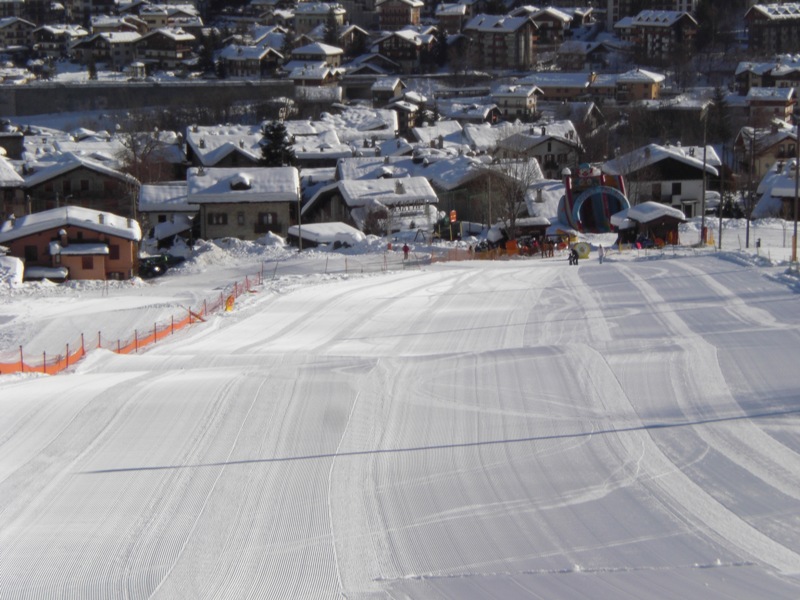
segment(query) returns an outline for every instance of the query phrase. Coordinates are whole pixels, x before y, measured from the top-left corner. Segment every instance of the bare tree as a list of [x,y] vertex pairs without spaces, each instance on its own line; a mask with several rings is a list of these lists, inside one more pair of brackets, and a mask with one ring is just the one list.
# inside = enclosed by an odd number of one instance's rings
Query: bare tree
[[484,167],[486,169],[487,183],[491,188],[492,206],[498,216],[506,225],[506,232],[510,239],[517,239],[517,219],[528,214],[525,200],[528,187],[543,178],[537,159],[524,157],[512,159],[500,159]]
[[118,140],[122,147],[119,158],[123,163],[123,171],[133,176],[142,183],[150,183],[172,179],[173,175],[172,165],[165,159],[165,150],[168,145],[167,137],[172,137],[160,131],[153,116],[142,113],[130,115],[126,122],[119,125],[116,134]]

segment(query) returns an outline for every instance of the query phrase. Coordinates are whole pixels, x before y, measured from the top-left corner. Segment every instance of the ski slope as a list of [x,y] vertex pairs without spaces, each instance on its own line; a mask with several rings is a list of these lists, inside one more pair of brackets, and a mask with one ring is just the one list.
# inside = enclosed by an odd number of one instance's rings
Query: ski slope
[[[754,266],[702,254],[671,259],[586,261],[576,268],[558,260],[453,263],[376,275],[335,278],[251,296],[231,313],[221,314],[135,356],[96,350],[68,375],[0,378],[0,597],[5,598],[336,598],[361,599],[582,598],[799,598],[800,594],[800,382],[797,374],[800,322],[797,293]],[[86,300],[87,315],[99,312]]]

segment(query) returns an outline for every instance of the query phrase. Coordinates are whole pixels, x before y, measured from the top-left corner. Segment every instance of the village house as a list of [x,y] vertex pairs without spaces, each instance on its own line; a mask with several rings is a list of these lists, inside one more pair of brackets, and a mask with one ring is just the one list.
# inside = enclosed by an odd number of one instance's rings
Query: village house
[[178,236],[185,238],[188,242],[200,236],[200,224],[198,219],[199,205],[188,203],[188,186],[186,181],[169,181],[142,185],[139,192],[138,202],[139,220],[146,238],[155,239],[159,245],[170,244]]
[[429,57],[435,41],[435,28],[431,27],[418,28],[414,27],[408,27],[379,38],[372,44],[372,51],[380,54],[399,64],[404,73],[415,73],[420,71],[425,60]]
[[32,38],[33,48],[43,56],[51,58],[63,58],[69,55],[71,46],[78,40],[87,37],[89,34],[87,30],[82,27],[73,25],[46,25],[36,28],[32,33]]
[[538,27],[530,16],[513,17],[501,15],[480,14],[471,19],[464,27],[463,31],[469,41],[475,68],[507,70],[530,70],[535,64]]
[[56,155],[53,162],[38,164],[26,164],[23,170],[24,188],[30,203],[30,212],[38,212],[67,205],[84,207],[128,217],[136,218],[135,203],[140,183],[136,178],[116,170],[97,160],[74,154]]
[[752,87],[794,88],[797,95],[797,89],[800,84],[800,55],[794,54],[777,55],[774,60],[767,62],[741,62],[736,66],[735,77],[736,91],[741,95],[746,95]]
[[532,125],[523,130],[513,134],[498,141],[495,156],[504,159],[535,158],[538,162],[545,178],[552,179],[559,179],[564,168],[575,169],[579,164],[583,148],[574,125],[569,121],[560,121],[542,125]]
[[300,2],[295,6],[294,17],[294,29],[296,35],[302,35],[310,32],[320,25],[329,26],[334,24],[337,29],[345,24],[346,10],[342,5],[337,3],[319,2]]
[[655,144],[650,144],[603,163],[601,169],[604,174],[624,176],[627,186],[627,195],[632,206],[647,201],[653,201],[669,205],[680,210],[688,217],[700,215],[704,185],[706,190],[718,189],[719,183],[719,170],[721,162],[712,146],[701,147],[663,146]]
[[139,224],[134,219],[122,217],[114,214],[76,206],[64,206],[20,217],[12,217],[0,227],[0,244],[8,247],[11,255],[24,260],[26,278],[47,277],[57,279],[90,279],[94,280],[129,279],[136,274],[139,244],[142,236]]
[[752,122],[760,124],[770,122],[773,118],[788,122],[791,121],[795,106],[797,101],[794,88],[777,88],[751,87],[745,98],[748,109],[748,119]]
[[262,157],[261,144],[263,134],[260,126],[203,126],[193,125],[187,128],[185,137],[186,145],[186,157],[190,164],[197,166],[222,168],[227,167],[257,167]]
[[763,178],[777,163],[785,163],[797,156],[797,134],[795,128],[786,122],[775,121],[768,127],[755,128],[751,126],[743,127],[738,133],[735,139],[733,148],[737,171],[748,175],[752,181],[757,181]]
[[300,205],[300,183],[298,171],[295,167],[215,168],[192,167],[187,174],[187,203],[199,205],[200,234],[205,239],[230,237],[246,240],[255,240],[270,232],[286,238],[289,225],[296,224]]
[[526,16],[531,17],[537,26],[537,44],[540,46],[555,46],[561,43],[567,38],[572,22],[572,16],[566,12],[554,7],[550,6],[543,8],[538,8],[531,6],[522,6],[511,11],[509,15],[513,17]]
[[71,46],[71,51],[77,60],[85,64],[92,61],[105,63],[110,68],[119,70],[133,61],[136,54],[136,44],[141,37],[138,33],[130,32],[103,32],[88,36],[77,41]]
[[375,80],[371,87],[372,101],[373,108],[382,108],[393,100],[401,97],[402,93],[406,86],[399,77],[382,77]]
[[407,26],[416,26],[420,24],[421,11],[425,4],[422,0],[376,0],[376,8],[379,15],[379,28],[384,31],[396,31]]
[[0,20],[0,47],[8,49],[15,47],[32,47],[33,31],[37,28],[34,23],[18,17],[7,17]]
[[17,172],[11,162],[4,157],[0,155],[0,219],[8,217],[13,214],[18,216],[26,214],[30,212],[27,205],[23,188],[24,184],[24,180]]
[[748,9],[744,16],[748,34],[748,46],[751,51],[764,55],[779,54],[789,52],[796,52],[800,45],[800,2],[784,2],[776,3],[755,4]]
[[294,49],[291,53],[291,62],[286,68],[294,68],[302,63],[313,64],[322,63],[326,66],[331,67],[340,67],[343,53],[341,48],[318,42],[314,42]]
[[699,26],[696,20],[687,12],[664,10],[643,10],[632,18],[630,25],[631,31],[631,42],[636,46],[636,54],[639,59],[658,65],[668,65],[675,64],[676,60],[686,60],[691,56],[694,42]]
[[519,119],[524,121],[532,119],[537,115],[537,96],[543,95],[543,91],[534,85],[503,84],[492,90],[491,99],[498,108],[505,119],[510,120]]
[[[424,223],[431,226],[436,220],[438,198],[426,177],[415,177],[364,179],[350,179],[339,181],[321,188],[304,207],[302,215],[304,221],[315,222],[339,221],[355,223],[356,227],[366,233],[389,233],[416,228]],[[383,231],[378,231],[375,227],[380,227]]]
[[459,3],[439,3],[436,8],[435,15],[438,29],[449,34],[456,34],[461,32],[467,20],[467,5]]
[[257,78],[274,75],[284,58],[278,51],[268,45],[246,46],[232,44],[225,47],[219,54],[218,59],[224,72],[228,77]]
[[183,65],[186,60],[190,58],[197,43],[195,36],[180,29],[162,28],[150,32],[139,38],[135,44],[137,58],[150,67],[161,70],[168,69],[175,69]]

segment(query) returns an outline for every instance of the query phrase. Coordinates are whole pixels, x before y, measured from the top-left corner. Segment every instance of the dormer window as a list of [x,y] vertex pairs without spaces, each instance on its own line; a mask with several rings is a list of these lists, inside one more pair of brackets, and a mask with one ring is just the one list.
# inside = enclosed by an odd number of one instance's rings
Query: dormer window
[[251,189],[252,185],[252,181],[250,176],[244,173],[238,173],[232,177],[230,181],[230,188],[233,190],[247,190]]

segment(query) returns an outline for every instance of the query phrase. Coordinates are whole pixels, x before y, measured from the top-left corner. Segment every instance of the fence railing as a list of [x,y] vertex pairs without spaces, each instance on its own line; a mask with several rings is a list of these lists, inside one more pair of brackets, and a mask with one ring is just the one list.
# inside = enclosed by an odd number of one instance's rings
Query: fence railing
[[65,345],[64,350],[49,353],[44,350],[41,355],[26,355],[24,347],[19,345],[19,359],[11,362],[0,362],[0,374],[31,373],[56,374],[72,366],[93,349],[106,349],[119,354],[127,354],[134,353],[173,334],[177,331],[204,319],[208,315],[231,306],[233,301],[244,293],[252,291],[253,286],[262,284],[262,273],[253,277],[247,276],[243,282],[235,282],[230,291],[221,293],[213,298],[203,300],[202,304],[194,308],[187,308],[180,314],[171,316],[169,322],[153,323],[151,327],[135,329],[131,335],[123,339],[104,338],[101,331],[97,331],[97,336],[87,340],[85,334],[81,333],[78,339]]

